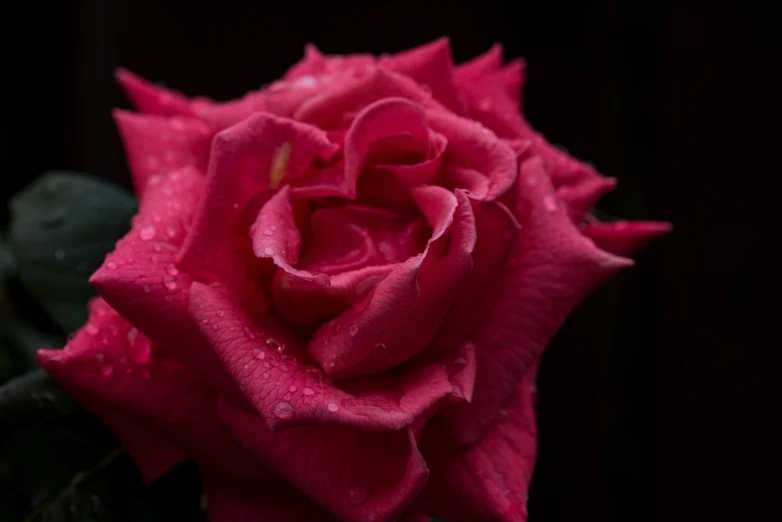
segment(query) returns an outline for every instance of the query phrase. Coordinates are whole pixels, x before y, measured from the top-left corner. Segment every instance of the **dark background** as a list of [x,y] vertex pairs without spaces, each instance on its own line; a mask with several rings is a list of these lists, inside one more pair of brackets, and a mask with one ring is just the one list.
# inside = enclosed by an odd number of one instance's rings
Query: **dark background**
[[311,41],[328,53],[394,52],[449,34],[457,62],[472,57],[498,41],[504,44],[507,58],[526,56],[530,76],[525,95],[527,117],[554,142],[565,144],[574,156],[594,162],[602,173],[619,178],[620,190],[602,200],[601,209],[615,216],[674,221],[676,232],[645,250],[634,267],[600,290],[577,311],[545,355],[539,382],[540,454],[530,500],[531,521],[768,520],[778,508],[780,449],[780,343],[772,335],[771,320],[778,313],[779,259],[768,246],[778,241],[779,192],[773,188],[781,172],[776,156],[781,141],[778,25],[771,12],[747,2],[732,2],[725,8],[696,9],[685,2],[608,1],[594,2],[372,2],[245,1],[195,2],[148,0],[8,2],[3,8],[5,51],[3,131],[2,201],[47,169],[60,168],[90,172],[129,187],[127,170],[109,109],[128,105],[111,75],[118,64],[189,94],[228,100],[274,79],[301,56],[304,44]]

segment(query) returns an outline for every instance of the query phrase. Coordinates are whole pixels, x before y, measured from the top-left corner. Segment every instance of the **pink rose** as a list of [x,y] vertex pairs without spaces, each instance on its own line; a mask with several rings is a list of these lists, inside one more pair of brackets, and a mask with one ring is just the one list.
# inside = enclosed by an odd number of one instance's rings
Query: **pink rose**
[[623,257],[669,228],[661,223],[598,223],[587,212],[616,183],[550,145],[519,114],[526,66],[519,60],[503,65],[500,47],[455,68],[446,38],[428,45],[389,57],[323,55],[313,47],[279,82],[230,102],[185,98],[121,70],[117,76],[140,113],[115,112],[141,206],[130,231],[91,279],[101,297],[92,302],[90,319],[63,350],[41,350],[39,358],[46,370],[114,431],[136,461],[145,479],[151,482],[186,457],[198,461],[213,521],[300,520],[388,521],[438,515],[451,521],[524,520],[536,449],[533,387],[540,354],[569,313],[595,286],[632,261]]

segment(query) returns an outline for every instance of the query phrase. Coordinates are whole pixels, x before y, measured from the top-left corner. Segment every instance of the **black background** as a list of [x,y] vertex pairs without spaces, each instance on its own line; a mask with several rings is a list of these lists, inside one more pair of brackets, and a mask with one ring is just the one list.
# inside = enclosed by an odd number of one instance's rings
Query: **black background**
[[12,1],[3,7],[5,31],[2,191],[3,201],[46,169],[61,168],[90,172],[129,187],[126,165],[109,109],[128,104],[111,76],[118,64],[191,95],[230,99],[276,78],[301,55],[304,44],[311,41],[328,53],[399,51],[449,34],[457,62],[474,56],[498,41],[504,44],[507,59],[525,56],[529,73],[525,102],[528,119],[554,142],[620,180],[620,190],[602,200],[601,208],[614,216],[674,221],[676,232],[645,250],[637,265],[600,290],[577,311],[545,355],[539,382],[540,454],[531,496],[530,521],[769,520],[778,509],[780,449],[780,344],[770,322],[778,315],[779,257],[774,254],[780,203],[775,184],[781,173],[776,153],[781,140],[778,25],[770,11],[743,1],[706,9],[679,2],[394,2],[222,1],[209,3],[152,0]]

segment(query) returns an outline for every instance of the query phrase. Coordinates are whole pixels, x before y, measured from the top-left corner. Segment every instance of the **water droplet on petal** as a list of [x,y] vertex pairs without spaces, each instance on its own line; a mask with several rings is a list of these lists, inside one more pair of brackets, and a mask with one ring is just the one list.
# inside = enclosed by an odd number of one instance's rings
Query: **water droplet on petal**
[[285,351],[285,345],[279,343],[275,340],[271,338],[267,338],[265,342],[269,347],[276,350],[281,353]]
[[305,387],[303,388],[302,389],[302,394],[306,396],[310,396],[314,395],[315,392],[314,391],[311,387]]
[[549,195],[544,198],[543,203],[546,210],[550,212],[553,212],[557,210],[557,204],[553,197]]
[[156,230],[154,226],[150,225],[141,228],[138,233],[139,237],[144,241],[148,241],[154,238],[156,234]]
[[59,260],[63,260],[65,257],[65,251],[62,249],[57,249],[54,254],[55,259]]
[[359,505],[366,501],[369,495],[368,489],[363,485],[354,485],[349,488],[348,493],[349,502],[354,506]]
[[350,324],[349,331],[350,335],[353,336],[357,335],[359,331],[359,326],[356,324],[352,324],[351,326]]
[[103,364],[101,368],[101,373],[104,377],[108,377],[112,375],[113,371],[113,366],[110,365],[112,364]]
[[264,379],[268,379],[270,375],[268,372],[264,372],[263,371],[262,376]]
[[383,343],[378,343],[374,346],[373,351],[375,355],[380,357],[385,356],[387,352],[387,348],[385,344]]
[[168,274],[172,276],[176,276],[179,274],[179,270],[172,264],[168,264],[165,269]]
[[327,409],[331,412],[337,412],[339,408],[339,407],[335,402],[331,402],[327,404]]
[[259,349],[255,348],[252,353],[254,358],[257,359],[261,360],[265,358],[266,356],[265,352]]
[[538,181],[537,177],[533,176],[529,176],[526,181],[527,185],[533,187],[537,185]]
[[166,235],[170,238],[174,238],[177,234],[177,230],[172,226],[167,226],[165,230],[166,230]]
[[93,336],[97,334],[99,332],[98,328],[94,325],[92,324],[88,324],[85,328],[85,332],[89,335]]
[[280,402],[275,406],[273,411],[275,416],[281,419],[291,419],[294,415],[294,409],[292,405],[288,403],[284,402]]
[[264,255],[269,256],[273,256],[274,254],[274,250],[270,247],[266,247],[263,251]]
[[270,229],[265,229],[263,233],[264,235],[269,236],[273,235],[273,231]]
[[115,262],[111,261],[109,261],[106,265],[107,269],[112,270],[116,269],[117,268],[117,264]]
[[480,100],[479,101],[478,106],[481,111],[490,111],[492,107],[492,101],[489,97],[485,97]]
[[298,388],[294,385],[292,385],[288,388],[291,393],[295,392],[297,389]]
[[177,288],[177,284],[173,277],[169,275],[165,275],[163,278],[164,285],[167,289],[171,290],[175,290]]
[[305,370],[307,374],[319,380],[323,380],[323,374],[320,368],[313,366],[307,366]]

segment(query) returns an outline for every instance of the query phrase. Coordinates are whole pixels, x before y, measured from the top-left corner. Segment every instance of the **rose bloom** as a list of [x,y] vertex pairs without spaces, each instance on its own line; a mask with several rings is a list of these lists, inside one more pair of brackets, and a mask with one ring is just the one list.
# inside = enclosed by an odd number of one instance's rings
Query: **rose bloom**
[[452,521],[524,521],[536,450],[535,378],[542,351],[573,308],[597,285],[632,262],[624,257],[669,228],[666,224],[635,222],[599,223],[588,210],[617,183],[549,144],[520,114],[526,63],[518,59],[504,65],[500,46],[462,65],[454,66],[447,38],[406,52],[378,58],[369,55],[325,56],[309,45],[304,58],[272,85],[227,103],[187,97],[148,83],[123,69],[117,76],[139,113],[115,111],[140,206],[131,228],[91,279],[100,296],[90,303],[90,319],[62,350],[41,350],[38,358],[46,370],[117,435],[147,481],[153,481],[185,458],[198,462],[212,522],[427,520],[432,515]]

